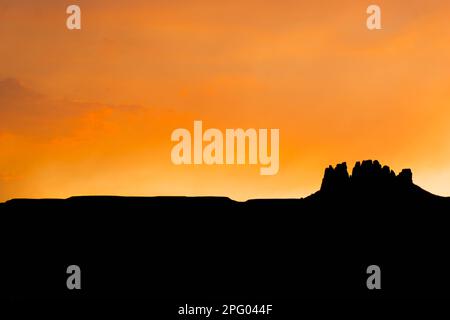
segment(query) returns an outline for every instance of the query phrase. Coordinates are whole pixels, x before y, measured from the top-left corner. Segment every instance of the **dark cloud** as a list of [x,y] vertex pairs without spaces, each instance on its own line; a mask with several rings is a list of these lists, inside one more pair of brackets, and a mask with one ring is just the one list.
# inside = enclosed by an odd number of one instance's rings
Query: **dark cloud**
[[88,112],[105,108],[130,112],[135,111],[143,107],[132,105],[124,105],[112,106],[100,103],[79,102],[67,100],[58,100],[52,99],[29,88],[16,79],[12,78],[8,78],[0,81],[0,132],[11,132],[21,134],[33,133],[34,134],[55,133],[55,130],[60,131],[65,128],[62,122],[67,122]]
[[13,78],[7,78],[0,81],[0,101],[11,99],[31,99],[40,97],[40,95],[22,85],[17,79]]
[[22,84],[17,79],[11,78],[0,80],[0,132],[5,131],[17,133],[24,132],[33,131],[45,125],[49,125],[59,114],[67,112],[67,107],[63,104],[58,104],[42,95],[33,91]]

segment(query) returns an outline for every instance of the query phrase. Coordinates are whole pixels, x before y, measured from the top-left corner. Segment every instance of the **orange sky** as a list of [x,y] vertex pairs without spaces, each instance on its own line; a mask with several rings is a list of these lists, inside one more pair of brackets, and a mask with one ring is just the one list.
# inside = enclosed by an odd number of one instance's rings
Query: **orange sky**
[[[87,1],[31,0],[0,0],[0,201],[18,197],[64,197],[87,194],[154,195],[224,195],[240,200],[257,197],[302,197],[319,189],[324,167],[337,162],[376,159],[398,171],[406,166],[413,169],[415,183],[437,194],[450,195],[450,4],[448,0],[347,1],[254,0],[198,1],[91,0]],[[280,170],[276,176],[259,176],[259,166],[174,166],[170,159],[172,130],[184,127],[192,130],[193,120],[202,120],[206,128],[280,128]],[[366,8],[371,2],[381,5],[383,31],[369,31],[366,27]],[[66,6],[79,3],[82,10],[82,31],[66,30]]]

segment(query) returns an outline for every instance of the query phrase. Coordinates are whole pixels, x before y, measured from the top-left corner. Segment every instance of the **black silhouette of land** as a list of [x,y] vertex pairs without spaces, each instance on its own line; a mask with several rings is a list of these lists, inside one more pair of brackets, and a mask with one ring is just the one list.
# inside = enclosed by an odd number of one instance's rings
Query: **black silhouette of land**
[[[14,199],[0,205],[3,243],[7,243],[5,274],[8,296],[12,298],[149,298],[154,300],[183,302],[204,299],[219,301],[319,298],[398,298],[449,297],[448,259],[450,199],[434,195],[414,184],[411,170],[406,169],[397,174],[377,161],[367,160],[354,166],[350,174],[345,163],[326,169],[320,190],[303,199],[273,199],[238,202],[222,197],[114,197],[106,196],[74,197],[67,199]],[[66,266],[78,264],[82,270],[82,290],[78,292],[66,290]],[[369,291],[366,286],[366,268],[373,264],[380,265],[382,273],[382,290]]]

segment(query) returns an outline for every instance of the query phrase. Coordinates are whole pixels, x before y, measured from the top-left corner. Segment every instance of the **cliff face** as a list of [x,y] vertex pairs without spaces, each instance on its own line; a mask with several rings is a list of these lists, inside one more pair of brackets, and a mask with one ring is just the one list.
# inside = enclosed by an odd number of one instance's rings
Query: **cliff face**
[[356,163],[352,170],[352,174],[350,176],[347,170],[347,164],[344,162],[338,165],[334,168],[330,166],[326,168],[322,182],[320,193],[327,195],[340,195],[351,192],[352,193],[391,193],[402,192],[414,186],[412,179],[412,173],[410,169],[404,169],[397,175],[387,166],[383,166],[376,160],[366,160]]

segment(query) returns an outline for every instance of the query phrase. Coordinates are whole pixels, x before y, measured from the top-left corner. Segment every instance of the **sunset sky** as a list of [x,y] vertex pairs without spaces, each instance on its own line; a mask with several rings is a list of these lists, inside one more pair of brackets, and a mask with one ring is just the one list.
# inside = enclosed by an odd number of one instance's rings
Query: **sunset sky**
[[[404,168],[412,168],[414,183],[436,194],[450,196],[450,0],[398,0],[394,1],[340,0],[229,0],[225,1],[205,0],[84,0],[0,0],[0,201],[25,197],[68,197],[74,195],[219,195],[239,200],[264,197],[302,197],[318,190],[325,166],[345,161],[352,167],[356,160],[377,159],[397,172]],[[192,130],[193,120],[202,120],[205,128],[280,128],[280,169],[276,176],[260,176],[259,165],[177,166],[171,163],[171,133],[176,127]],[[370,31],[366,28],[366,8],[374,2],[382,8],[382,30]],[[66,29],[66,7],[77,3],[82,9],[82,30]]]

